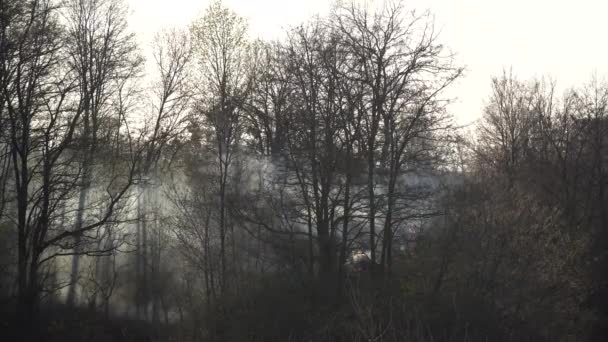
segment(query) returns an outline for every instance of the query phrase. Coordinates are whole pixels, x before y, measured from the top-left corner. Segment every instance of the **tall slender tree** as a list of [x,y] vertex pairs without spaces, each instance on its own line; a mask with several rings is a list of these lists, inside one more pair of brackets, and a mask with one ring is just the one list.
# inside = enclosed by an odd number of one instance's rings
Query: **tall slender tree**
[[251,76],[249,59],[250,47],[246,33],[247,25],[243,19],[227,8],[219,1],[214,1],[208,8],[203,17],[195,21],[191,28],[195,53],[200,68],[201,86],[198,90],[198,94],[196,110],[200,117],[212,130],[211,137],[217,170],[218,184],[218,212],[217,221],[220,238],[220,288],[225,292],[227,283],[227,264],[226,239],[230,224],[227,217],[227,196],[233,160],[238,150],[240,139],[243,132],[243,108],[251,88]]
[[[65,15],[67,23],[66,46],[70,65],[76,74],[79,93],[79,109],[82,113],[82,128],[78,130],[77,137],[80,141],[81,174],[80,179],[81,190],[79,196],[77,213],[74,230],[79,231],[86,221],[89,193],[94,186],[93,177],[98,160],[97,156],[100,138],[107,134],[103,129],[116,129],[116,125],[104,125],[104,121],[113,120],[117,123],[121,120],[110,105],[122,80],[133,76],[141,66],[142,60],[138,53],[134,35],[127,31],[127,18],[126,5],[120,0],[71,0],[66,3]],[[73,305],[76,301],[80,256],[86,243],[76,234],[75,251],[72,262],[71,280],[67,300],[68,304]]]

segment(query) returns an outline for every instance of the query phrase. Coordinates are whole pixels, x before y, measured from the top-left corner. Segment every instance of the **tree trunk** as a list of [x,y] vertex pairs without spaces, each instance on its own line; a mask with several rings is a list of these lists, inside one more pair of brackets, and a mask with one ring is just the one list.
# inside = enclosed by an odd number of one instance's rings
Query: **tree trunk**
[[374,180],[374,166],[373,147],[369,144],[368,159],[368,181],[369,213],[369,230],[370,268],[370,272],[374,273],[376,264],[375,227],[375,220],[376,212],[375,203]]
[[[73,307],[76,303],[76,289],[78,285],[80,257],[82,250],[81,234],[77,234],[75,237],[74,254],[72,258],[72,261],[70,277],[70,284],[67,296],[66,304]],[[84,220],[84,213],[88,196],[89,189],[90,173],[91,172],[88,158],[85,158],[83,165],[83,177],[82,175],[83,184],[80,192],[75,225],[74,230],[78,230],[82,228]]]
[[[338,298],[340,298],[342,294],[344,278],[345,276],[344,267],[346,262],[346,258],[348,238],[348,228],[350,208],[350,188],[351,176],[349,170],[347,170],[345,189],[344,202],[343,222],[342,233],[342,240],[339,259],[338,286]],[[350,144],[349,146],[347,154],[350,158]]]

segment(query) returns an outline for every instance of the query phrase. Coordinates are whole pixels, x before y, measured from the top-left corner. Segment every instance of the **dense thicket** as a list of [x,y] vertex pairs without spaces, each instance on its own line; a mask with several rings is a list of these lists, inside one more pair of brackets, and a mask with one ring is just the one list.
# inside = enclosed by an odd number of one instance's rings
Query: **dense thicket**
[[136,340],[140,339],[201,341],[509,341],[604,340],[608,323],[608,272],[607,143],[608,84],[595,77],[587,84],[555,95],[554,84],[543,79],[521,80],[507,71],[494,79],[480,121],[467,132],[453,123],[446,91],[464,72],[440,41],[430,13],[412,11],[397,1],[377,7],[337,4],[327,17],[318,17],[288,30],[284,40],[271,42],[249,39],[246,21],[217,1],[185,31],[170,28],[154,36],[151,59],[145,63],[127,24],[127,10],[122,0],[1,0],[0,5],[0,296],[6,332],[16,340]]

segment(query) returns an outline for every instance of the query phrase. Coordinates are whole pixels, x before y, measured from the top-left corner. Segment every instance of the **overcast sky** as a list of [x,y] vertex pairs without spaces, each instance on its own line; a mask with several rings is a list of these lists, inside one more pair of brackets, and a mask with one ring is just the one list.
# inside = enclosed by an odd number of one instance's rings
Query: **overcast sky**
[[[451,90],[450,95],[458,98],[450,109],[460,123],[468,123],[480,117],[484,101],[489,93],[491,76],[500,74],[503,68],[513,68],[514,73],[523,78],[547,75],[557,80],[558,92],[569,86],[583,84],[595,71],[601,77],[608,75],[608,41],[606,37],[605,17],[608,12],[608,0],[411,0],[406,2],[409,7],[422,10],[429,9],[435,14],[435,25],[441,30],[440,41],[457,54],[458,61],[466,67],[466,75]],[[326,14],[334,0],[223,0],[226,5],[248,19],[251,36],[270,39],[279,38],[287,27],[301,23],[314,14]],[[128,0],[132,13],[131,28],[139,34],[143,46],[148,46],[154,33],[165,26],[185,27],[193,19],[200,15],[209,4],[209,0]]]

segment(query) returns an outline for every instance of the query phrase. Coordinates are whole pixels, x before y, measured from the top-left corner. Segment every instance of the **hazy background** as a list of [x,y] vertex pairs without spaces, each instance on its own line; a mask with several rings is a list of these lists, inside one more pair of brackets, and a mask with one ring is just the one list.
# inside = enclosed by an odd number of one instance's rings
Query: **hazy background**
[[[489,91],[490,77],[500,73],[503,68],[514,67],[514,72],[522,78],[548,75],[557,81],[558,93],[564,90],[560,86],[584,83],[594,71],[600,75],[608,73],[608,48],[605,42],[605,16],[608,11],[608,1],[598,0],[514,0],[510,1],[494,0],[416,0],[407,2],[413,7],[420,10],[429,9],[435,14],[437,28],[441,30],[440,40],[458,55],[458,61],[467,66],[466,74],[449,93],[457,98],[451,109],[460,123],[469,123],[480,116],[483,103]],[[224,0],[225,4],[249,20],[251,35],[269,39],[281,37],[286,27],[298,24],[316,14],[324,14],[330,10],[333,0]],[[148,46],[154,32],[165,26],[184,27],[201,13],[209,4],[209,0],[129,0],[132,13],[132,28],[139,36],[143,46]]]
[[[0,281],[0,326],[9,341],[227,341],[463,341],[608,342],[608,63],[604,37],[608,1],[385,0],[0,0]],[[452,126],[442,107],[445,97],[455,99],[448,110],[464,128]],[[350,1],[357,1],[352,11],[331,10]],[[376,8],[393,1],[405,9]],[[259,40],[264,46],[256,51],[247,43]],[[147,59],[147,68],[141,71],[141,52]],[[425,29],[436,24],[431,39]]]

